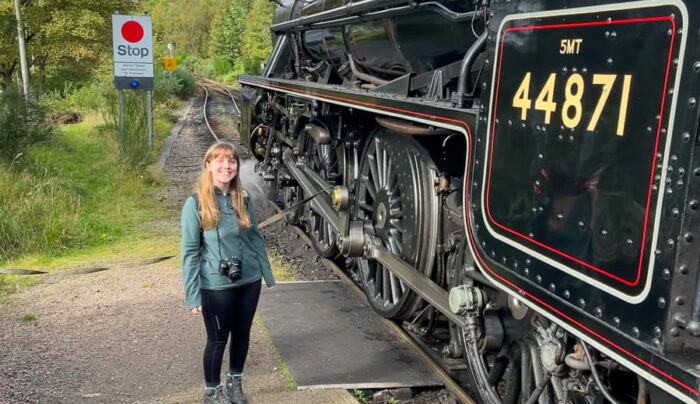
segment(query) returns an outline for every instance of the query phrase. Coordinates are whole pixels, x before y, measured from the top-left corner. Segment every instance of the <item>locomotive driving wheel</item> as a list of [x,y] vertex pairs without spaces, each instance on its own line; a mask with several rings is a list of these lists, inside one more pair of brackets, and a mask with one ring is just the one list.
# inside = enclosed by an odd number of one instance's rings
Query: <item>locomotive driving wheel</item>
[[[429,276],[432,272],[435,250],[437,211],[437,200],[432,188],[436,175],[434,164],[422,147],[411,137],[397,134],[380,128],[366,143],[356,185],[356,206],[353,219],[365,222],[365,228],[369,227],[389,251]],[[405,319],[416,311],[420,303],[420,298],[387,268],[374,260],[362,259],[358,263],[362,284],[371,305],[381,315],[388,318]]]
[[[343,148],[330,144],[319,144],[310,136],[308,137],[309,145],[307,151],[308,167],[320,175],[330,185],[336,185],[342,183],[343,163]],[[337,244],[337,233],[326,219],[309,203],[306,211],[307,227],[307,231],[313,243],[314,248],[319,255],[325,258],[330,258],[338,256],[339,252]]]

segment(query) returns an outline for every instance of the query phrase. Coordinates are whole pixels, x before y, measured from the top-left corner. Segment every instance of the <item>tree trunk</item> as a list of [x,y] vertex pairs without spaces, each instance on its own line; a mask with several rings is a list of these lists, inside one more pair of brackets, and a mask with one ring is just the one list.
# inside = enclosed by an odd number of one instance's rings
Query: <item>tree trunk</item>
[[3,91],[7,90],[11,87],[12,83],[12,75],[13,71],[3,71],[2,74],[2,83],[1,83]]
[[26,52],[26,48],[23,23],[21,13],[20,0],[15,0],[16,17],[17,21],[18,37],[22,82],[23,91],[25,98],[29,97],[30,90],[29,83],[29,72]]

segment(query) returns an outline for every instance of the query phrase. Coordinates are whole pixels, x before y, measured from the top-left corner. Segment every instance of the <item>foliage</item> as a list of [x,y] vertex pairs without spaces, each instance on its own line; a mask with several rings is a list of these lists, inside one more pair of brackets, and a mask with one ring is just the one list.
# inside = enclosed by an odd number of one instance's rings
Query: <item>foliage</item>
[[[33,146],[12,164],[0,164],[0,263],[27,254],[40,254],[55,257],[75,249],[108,244],[130,234],[136,226],[153,219],[155,212],[159,212],[159,203],[150,197],[157,187],[157,181],[153,175],[139,167],[119,164],[120,160],[117,143],[111,138],[103,136],[97,128],[101,123],[94,114],[80,124],[63,127],[50,141]],[[156,130],[156,140],[163,138],[165,130]],[[0,296],[3,292],[2,278],[0,279]]]
[[[28,57],[33,73],[39,73],[40,84],[44,84],[47,76],[67,76],[75,79],[88,77],[94,64],[108,56],[111,50],[111,15],[118,10],[124,13],[132,12],[138,0],[36,0],[22,2],[22,12],[25,25]],[[0,74],[3,78],[1,85],[6,89],[11,82],[11,78],[18,65],[18,52],[16,44],[16,30],[14,14],[14,0],[0,0],[0,68]],[[62,88],[62,80],[49,80],[50,83],[57,83]]]
[[26,99],[17,91],[11,88],[0,95],[0,160],[9,161],[28,146],[44,139],[49,135],[50,129],[45,120],[43,108],[41,106],[30,99]]
[[167,54],[166,43],[174,43],[178,52],[206,57],[208,50],[208,42],[212,24],[216,15],[226,2],[226,0],[151,0],[145,7],[153,18],[154,24],[154,42],[156,54]]
[[[112,137],[119,145],[119,152],[123,159],[123,163],[127,165],[134,165],[142,167],[151,162],[153,156],[149,153],[147,141],[147,128],[146,99],[144,91],[125,91],[119,92],[112,89],[107,94],[102,112],[106,123],[105,128]],[[123,106],[123,128],[120,128],[119,99],[121,95]]]
[[352,392],[354,398],[361,404],[365,404],[369,401],[368,400],[367,396],[364,390],[354,389]]
[[178,91],[173,94],[176,95],[183,99],[190,97],[194,95],[196,91],[196,83],[194,77],[190,73],[186,71],[181,69],[176,70],[171,73],[180,81],[181,87]]
[[246,28],[246,22],[253,0],[237,0],[228,3],[214,20],[209,44],[210,54],[227,60],[231,63],[234,63],[240,59],[242,55],[242,46],[243,38]]
[[272,46],[269,28],[271,23],[276,5],[268,0],[240,0],[229,3],[216,18],[213,25],[210,42],[210,54],[212,59],[205,63],[200,63],[199,73],[204,76],[231,83],[235,81],[236,76],[242,74],[259,74],[261,70],[261,63],[271,54]]
[[272,44],[269,29],[275,7],[275,4],[267,0],[253,0],[251,6],[245,27],[245,32],[242,39],[241,51],[242,55],[241,60],[243,60],[246,68],[246,72],[252,74],[259,74],[261,70],[260,65],[270,54],[272,50]]

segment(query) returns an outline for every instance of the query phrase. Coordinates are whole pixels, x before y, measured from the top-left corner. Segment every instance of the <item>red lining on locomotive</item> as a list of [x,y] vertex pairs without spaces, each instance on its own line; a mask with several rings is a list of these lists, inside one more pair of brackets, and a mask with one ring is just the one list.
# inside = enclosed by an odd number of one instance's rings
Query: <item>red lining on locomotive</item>
[[[469,234],[468,238],[476,257],[484,268],[506,285],[520,295],[530,299],[534,303],[538,303],[543,307],[574,325],[582,331],[596,337],[610,347],[617,350],[662,376],[696,396],[700,396],[699,392],[678,380],[609,340],[534,296],[528,292],[521,289],[496,273],[488,264],[479,253],[478,247],[475,243],[475,237],[471,223],[471,216],[468,210],[469,204],[464,203],[464,213]],[[329,95],[321,94],[317,92],[291,88],[268,83],[263,83],[239,80],[242,84],[261,85],[296,93],[370,107],[376,109],[382,109],[425,118],[453,123],[463,126],[466,130],[469,143],[469,150],[472,150],[472,135],[470,127],[466,122],[453,119],[406,110],[398,108],[385,106]],[[466,178],[471,179],[471,164],[466,164],[468,172]],[[466,188],[465,190],[465,200],[469,200]]]
[[[644,251],[648,229],[648,224],[651,202],[653,180],[663,119],[663,112],[665,105],[667,88],[675,39],[676,29],[675,20],[670,17],[650,17],[652,18],[633,19],[610,21],[600,21],[581,23],[520,27],[507,28],[502,36],[496,85],[493,113],[492,135],[493,139],[490,144],[488,173],[486,185],[486,211],[489,221],[503,230],[549,251],[562,256],[578,264],[586,267],[628,286],[635,286],[640,282],[641,278]],[[634,281],[624,279],[569,255],[507,227],[497,222],[492,216],[490,210],[490,187],[493,157],[493,147],[495,142],[496,114],[498,104],[503,48],[503,43],[508,32],[515,31],[561,28],[637,23],[642,22],[653,22],[656,21],[671,21],[672,31],[669,48],[659,115],[661,117],[658,122],[649,182],[642,235],[636,277]]]

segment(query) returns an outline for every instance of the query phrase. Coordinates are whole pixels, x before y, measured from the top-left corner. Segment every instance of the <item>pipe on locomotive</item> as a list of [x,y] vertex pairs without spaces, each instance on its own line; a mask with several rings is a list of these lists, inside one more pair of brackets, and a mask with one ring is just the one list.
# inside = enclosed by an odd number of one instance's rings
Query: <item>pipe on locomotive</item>
[[[362,22],[377,20],[422,11],[431,11],[441,15],[451,22],[460,22],[467,21],[482,15],[482,10],[472,11],[460,13],[453,11],[438,2],[431,1],[424,3],[407,5],[379,11],[369,12],[360,16],[353,16],[315,23],[308,24],[309,29],[329,28]],[[306,29],[306,24],[303,23],[292,28],[292,30],[301,30]]]
[[348,54],[348,59],[352,72],[355,77],[373,84],[380,85],[388,83],[388,81],[375,77],[371,75],[360,72],[357,68],[354,61],[352,54]]
[[472,94],[468,93],[469,85],[469,73],[476,58],[480,53],[484,51],[486,45],[487,33],[485,30],[478,39],[474,42],[465,55],[462,62],[458,81],[458,91],[452,95],[451,101],[456,107],[463,108]]
[[280,23],[272,25],[270,29],[275,33],[297,27],[331,19],[335,19],[377,8],[392,6],[403,3],[407,3],[407,0],[367,0],[356,3],[349,3],[344,6],[325,11],[319,13],[301,17]]

